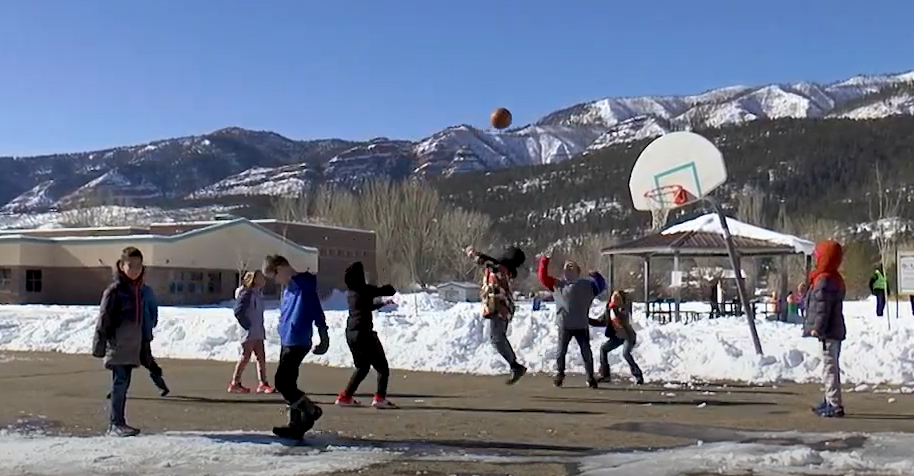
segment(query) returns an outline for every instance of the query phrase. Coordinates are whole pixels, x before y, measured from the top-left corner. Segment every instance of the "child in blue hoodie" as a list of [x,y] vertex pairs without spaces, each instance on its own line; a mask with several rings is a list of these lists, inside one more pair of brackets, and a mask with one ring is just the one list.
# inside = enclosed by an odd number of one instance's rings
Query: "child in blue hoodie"
[[274,379],[275,388],[289,405],[290,420],[288,426],[273,427],[273,433],[284,438],[301,439],[322,415],[322,410],[298,388],[297,383],[301,363],[312,347],[313,326],[317,328],[321,343],[313,349],[316,355],[325,354],[329,348],[329,338],[324,314],[317,291],[316,278],[311,272],[297,272],[285,257],[278,255],[270,255],[265,258],[262,270],[265,277],[272,279],[284,287],[280,304],[280,318],[278,330],[281,342],[280,359]]

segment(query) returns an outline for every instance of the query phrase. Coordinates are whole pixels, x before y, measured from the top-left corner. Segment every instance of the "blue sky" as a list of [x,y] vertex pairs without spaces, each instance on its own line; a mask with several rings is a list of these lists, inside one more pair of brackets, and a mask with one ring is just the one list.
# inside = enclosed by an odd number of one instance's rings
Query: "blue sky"
[[207,132],[228,126],[270,130],[299,139],[334,137],[365,139],[380,136],[415,139],[459,122],[485,126],[491,109],[502,105],[514,111],[516,124],[527,123],[559,108],[606,96],[692,93],[723,85],[810,80],[829,82],[857,74],[914,70],[914,1],[882,0],[867,4],[846,0],[620,0],[502,0],[453,2],[426,0],[0,0],[0,156],[89,150]]

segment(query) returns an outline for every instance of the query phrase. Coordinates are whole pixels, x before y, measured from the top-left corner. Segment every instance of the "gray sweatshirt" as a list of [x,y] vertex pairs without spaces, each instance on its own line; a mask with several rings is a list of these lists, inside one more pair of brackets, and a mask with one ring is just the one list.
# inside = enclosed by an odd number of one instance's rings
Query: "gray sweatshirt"
[[234,308],[234,314],[241,327],[246,331],[242,341],[261,340],[265,339],[264,314],[264,306],[260,290],[248,289],[239,286],[235,293],[236,300]]
[[553,294],[556,306],[556,311],[562,328],[570,330],[588,329],[589,325],[589,311],[594,298],[596,298],[593,280],[588,277],[580,277],[572,281],[567,281],[561,278],[555,280]]

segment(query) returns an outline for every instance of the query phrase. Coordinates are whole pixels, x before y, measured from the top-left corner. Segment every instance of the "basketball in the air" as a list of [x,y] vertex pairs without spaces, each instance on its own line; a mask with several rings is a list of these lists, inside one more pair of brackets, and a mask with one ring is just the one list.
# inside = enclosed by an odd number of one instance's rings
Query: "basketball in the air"
[[506,129],[511,125],[512,121],[512,114],[508,109],[504,108],[497,108],[492,114],[490,120],[491,126],[496,129]]

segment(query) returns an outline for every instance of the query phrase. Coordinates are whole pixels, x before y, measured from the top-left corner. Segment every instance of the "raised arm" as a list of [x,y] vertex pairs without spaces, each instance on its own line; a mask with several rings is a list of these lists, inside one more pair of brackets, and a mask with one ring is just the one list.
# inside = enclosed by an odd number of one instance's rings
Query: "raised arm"
[[556,279],[548,274],[548,267],[550,259],[549,256],[540,256],[540,258],[537,269],[537,276],[540,283],[550,291],[554,291]]

